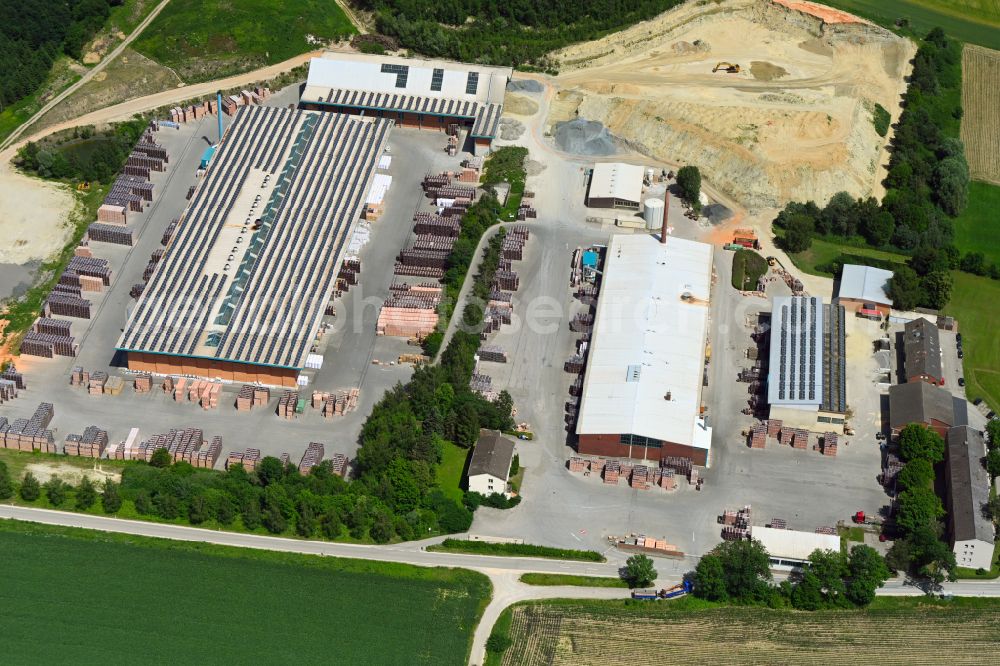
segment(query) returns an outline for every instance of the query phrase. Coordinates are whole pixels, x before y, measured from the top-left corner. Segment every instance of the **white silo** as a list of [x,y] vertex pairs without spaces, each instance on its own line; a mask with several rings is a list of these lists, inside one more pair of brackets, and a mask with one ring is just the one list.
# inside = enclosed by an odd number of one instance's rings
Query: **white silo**
[[646,228],[650,230],[656,230],[661,229],[664,211],[664,200],[657,198],[650,198],[645,200],[644,205],[644,219],[646,223]]

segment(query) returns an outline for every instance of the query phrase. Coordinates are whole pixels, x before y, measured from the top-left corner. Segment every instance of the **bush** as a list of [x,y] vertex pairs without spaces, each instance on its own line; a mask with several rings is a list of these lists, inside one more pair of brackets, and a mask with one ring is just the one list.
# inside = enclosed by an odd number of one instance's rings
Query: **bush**
[[876,102],[873,113],[873,122],[875,129],[879,136],[885,137],[887,135],[891,120],[891,115],[884,107],[877,103]]
[[511,646],[512,642],[509,636],[505,633],[493,633],[488,639],[486,643],[486,649],[488,653],[499,655],[503,653]]
[[628,557],[622,577],[631,587],[645,587],[650,585],[657,579],[657,574],[652,559],[642,553]]
[[680,198],[697,212],[701,210],[700,193],[701,178],[699,169],[694,166],[684,166],[679,169],[676,175],[676,180],[679,191]]
[[61,506],[66,500],[68,496],[68,485],[57,476],[54,476],[43,485],[47,499],[52,506],[57,507]]
[[97,492],[93,484],[87,476],[83,476],[75,492],[75,500],[77,508],[85,511],[94,505],[97,500]]
[[7,465],[2,461],[0,461],[0,500],[8,499],[14,496],[14,489],[13,484]]
[[121,508],[122,502],[118,484],[114,482],[110,479],[106,479],[103,487],[101,499],[102,508],[105,513],[115,513]]
[[38,499],[41,494],[41,487],[39,482],[35,476],[30,472],[26,472],[20,485],[19,492],[21,498],[26,501],[32,502]]

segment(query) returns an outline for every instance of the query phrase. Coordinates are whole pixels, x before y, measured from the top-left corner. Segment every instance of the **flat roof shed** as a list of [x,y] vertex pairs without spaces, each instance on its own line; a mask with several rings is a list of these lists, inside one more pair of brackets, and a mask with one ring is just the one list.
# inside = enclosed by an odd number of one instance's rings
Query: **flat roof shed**
[[842,269],[838,294],[838,298],[886,306],[892,306],[892,300],[887,293],[889,280],[893,277],[893,271],[862,265],[845,264]]
[[771,557],[772,564],[790,566],[795,566],[808,561],[810,554],[816,550],[832,550],[836,552],[840,552],[840,536],[810,532],[753,526],[751,530],[752,538],[760,541]]
[[631,208],[638,209],[642,195],[644,171],[642,166],[620,163],[609,163],[597,163],[593,169],[587,196],[587,206],[601,208]]

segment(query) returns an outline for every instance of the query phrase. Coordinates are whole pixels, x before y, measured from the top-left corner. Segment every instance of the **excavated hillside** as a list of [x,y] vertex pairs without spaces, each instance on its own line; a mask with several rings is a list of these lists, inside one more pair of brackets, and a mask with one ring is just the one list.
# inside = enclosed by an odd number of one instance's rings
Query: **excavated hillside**
[[[751,209],[777,207],[792,199],[823,202],[842,189],[858,196],[881,195],[881,165],[886,161],[885,139],[876,134],[871,116],[877,102],[897,118],[914,45],[888,31],[863,22],[827,24],[819,18],[777,3],[754,0],[725,0],[719,3],[689,3],[648,21],[600,40],[567,48],[553,54],[562,65],[548,119],[550,130],[558,123],[577,118],[602,123],[614,135],[641,152],[668,163],[697,165],[712,183]],[[739,65],[740,72],[712,71],[720,63]]]

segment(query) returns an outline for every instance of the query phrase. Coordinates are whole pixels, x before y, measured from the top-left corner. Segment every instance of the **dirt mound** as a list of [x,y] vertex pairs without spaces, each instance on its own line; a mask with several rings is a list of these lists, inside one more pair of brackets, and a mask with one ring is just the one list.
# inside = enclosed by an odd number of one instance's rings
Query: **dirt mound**
[[605,126],[599,122],[578,118],[573,120],[556,124],[553,135],[557,146],[562,150],[572,154],[590,156],[605,156],[614,155],[620,152],[614,138]]
[[504,140],[513,141],[519,139],[525,130],[524,124],[514,119],[505,117],[500,120],[499,126],[500,134],[500,138]]
[[788,75],[788,71],[781,67],[765,61],[752,61],[750,70],[754,79],[764,81],[772,81]]
[[534,101],[526,97],[518,95],[506,95],[504,102],[504,112],[524,116],[533,116],[538,110],[538,104]]
[[515,92],[538,93],[543,92],[544,88],[539,81],[532,79],[519,79],[515,80],[511,79],[508,83],[506,88],[507,92]]

